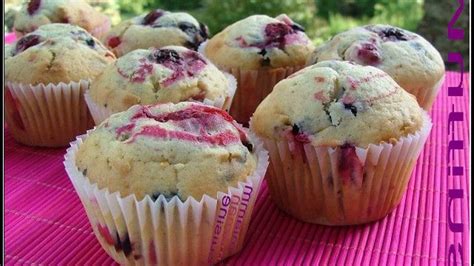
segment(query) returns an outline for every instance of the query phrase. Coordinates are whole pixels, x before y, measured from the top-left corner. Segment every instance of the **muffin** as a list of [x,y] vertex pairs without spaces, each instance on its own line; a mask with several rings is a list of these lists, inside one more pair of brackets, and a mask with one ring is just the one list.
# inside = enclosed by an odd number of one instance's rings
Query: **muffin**
[[36,30],[39,27],[46,24],[57,23],[65,23],[78,26],[89,32],[97,38],[101,38],[110,28],[110,21],[107,17],[96,10],[83,0],[30,0],[25,2],[21,9],[15,17],[14,26],[16,32],[21,36]]
[[90,81],[110,63],[115,60],[115,56],[109,51],[96,39],[82,28],[66,24],[47,24],[40,27],[35,31],[26,35],[13,44],[5,46],[5,71],[6,89],[4,90],[6,102],[6,121],[13,136],[18,142],[29,145],[54,147],[66,145],[78,135],[83,133],[92,126],[93,122],[83,98],[83,94],[89,86]]
[[136,105],[125,111],[112,115],[95,129],[71,144],[65,159],[66,170],[85,207],[96,236],[104,249],[120,264],[196,265],[213,264],[239,251],[243,242],[255,200],[268,163],[268,156],[261,143],[257,141],[225,112],[220,109],[198,103],[182,102],[177,104],[170,103],[142,106]]
[[414,96],[406,92],[386,73],[372,66],[362,66],[342,61],[325,61],[303,69],[277,84],[271,94],[266,97],[258,107],[251,121],[251,127],[257,135],[262,138],[270,154],[270,173],[267,178],[272,197],[281,209],[300,220],[313,223],[332,225],[344,225],[365,223],[379,219],[385,216],[398,205],[405,190],[413,168],[431,129],[431,122],[427,114],[418,104]]
[[95,80],[86,96],[86,101],[97,125],[113,113],[124,111],[133,105],[138,104],[144,105],[148,104],[172,102],[176,103],[189,100],[198,101],[224,109],[228,109],[230,105],[236,85],[235,80],[230,74],[224,74],[200,54],[184,47],[176,46],[169,46],[158,49],[152,48],[147,50],[141,49],[135,50],[119,58],[114,64],[110,64]]
[[209,40],[201,49],[202,53],[221,69],[232,74],[236,77],[238,86],[230,113],[235,119],[241,123],[247,124],[250,117],[258,105],[272,89],[277,82],[304,66],[308,57],[314,49],[313,45],[304,32],[303,28],[284,14],[274,18],[264,15],[254,15],[237,22],[229,26]]
[[430,109],[444,80],[445,69],[442,58],[437,50],[426,40],[418,34],[399,28],[388,25],[367,25],[369,26],[357,27],[337,35],[327,42],[316,49],[308,61],[308,65],[327,60],[342,60],[351,61],[363,65],[370,65],[378,68],[389,74],[399,85],[411,94],[415,95],[420,106],[426,110]]
[[197,50],[200,43],[207,39],[209,34],[207,26],[199,22],[189,14],[181,12],[170,12],[158,9],[150,12],[150,13],[135,17],[129,20],[124,21],[112,29],[107,35],[105,42],[108,47],[119,57],[131,51],[138,49],[147,49],[151,47],[159,48],[172,45],[184,46],[191,49]]

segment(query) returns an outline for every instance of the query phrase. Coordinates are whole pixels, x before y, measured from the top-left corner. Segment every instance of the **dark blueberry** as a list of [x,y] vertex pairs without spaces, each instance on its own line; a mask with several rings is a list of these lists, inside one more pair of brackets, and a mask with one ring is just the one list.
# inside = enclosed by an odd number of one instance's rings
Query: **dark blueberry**
[[265,34],[267,37],[267,43],[269,44],[276,43],[278,44],[278,48],[283,49],[285,45],[285,36],[289,34],[294,32],[294,30],[289,26],[285,24],[281,23],[269,23],[265,28]]
[[25,36],[18,41],[16,45],[16,52],[21,52],[27,49],[32,46],[34,46],[40,43],[40,37],[39,35],[35,35],[31,34]]
[[399,29],[395,28],[387,28],[383,30],[378,34],[383,38],[385,38],[391,41],[404,41],[408,40],[407,36]]
[[200,22],[199,21],[200,35],[203,37],[201,38],[207,39],[209,36],[209,31],[208,27],[204,24]]
[[329,104],[327,103],[323,105],[323,109],[326,114],[327,115],[330,122],[332,125],[332,119],[331,115],[329,111]]
[[296,31],[306,32],[305,31],[304,27],[303,27],[300,25],[296,23],[295,22],[292,26],[291,24],[291,28]]
[[348,104],[344,103],[344,108],[350,110],[354,116],[357,116],[357,110],[356,106],[352,105],[353,104]]
[[127,257],[131,254],[132,250],[132,245],[129,238],[128,234],[124,234],[126,235],[121,239],[117,231],[116,233],[116,238],[115,249],[118,251],[122,250]]
[[153,59],[158,63],[162,64],[163,63],[169,62],[173,62],[178,64],[181,63],[183,59],[180,56],[176,51],[168,49],[157,49],[152,55]]
[[195,25],[191,24],[193,23],[185,22],[181,22],[179,23],[178,24],[178,28],[182,30],[184,32],[189,36],[193,37],[198,31],[198,30]]
[[33,15],[39,8],[41,3],[41,0],[30,0],[28,3],[27,10],[29,15]]
[[83,170],[82,173],[85,177],[87,174],[87,168]]
[[95,42],[94,39],[90,38],[86,40],[86,44],[92,48],[96,47],[95,46]]
[[192,42],[186,41],[184,45],[186,48],[191,49],[197,51],[197,50],[199,46],[199,44]]
[[292,129],[292,134],[295,135],[299,134],[300,129],[299,128],[296,124],[293,124]]
[[161,10],[157,9],[152,11],[145,16],[143,20],[143,25],[149,25],[153,24],[156,20],[164,14],[165,13]]
[[257,54],[263,55],[261,56],[265,56],[267,52],[266,49],[262,48],[264,49],[260,49],[262,50]]
[[250,142],[246,141],[242,141],[242,144],[247,148],[249,152],[253,152],[253,146]]

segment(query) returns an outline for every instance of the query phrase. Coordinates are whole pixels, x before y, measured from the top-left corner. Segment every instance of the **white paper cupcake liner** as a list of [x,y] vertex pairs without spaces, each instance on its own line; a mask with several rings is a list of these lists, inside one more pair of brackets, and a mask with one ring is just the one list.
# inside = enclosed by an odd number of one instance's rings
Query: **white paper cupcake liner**
[[422,128],[415,133],[401,138],[394,144],[385,143],[377,145],[371,144],[366,148],[355,147],[355,153],[363,168],[359,172],[355,166],[347,168],[350,174],[349,179],[341,174],[341,163],[346,164],[350,163],[351,159],[343,156],[340,148],[319,147],[294,141],[276,141],[265,138],[264,143],[270,154],[270,165],[267,180],[272,198],[279,208],[298,219],[306,222],[329,225],[344,225],[365,223],[383,218],[398,205],[406,189],[411,174],[417,159],[431,130],[432,124],[428,115],[424,113],[424,122]]
[[88,134],[78,137],[67,151],[64,162],[67,173],[86,210],[87,215],[97,238],[102,246],[113,259],[122,264],[171,265],[206,265],[213,264],[238,252],[242,247],[253,209],[260,187],[268,165],[268,154],[263,145],[257,138],[250,134],[257,158],[256,170],[243,182],[239,182],[237,187],[230,187],[226,193],[219,192],[216,196],[204,195],[199,202],[190,196],[184,203],[176,196],[168,200],[162,195],[154,202],[148,195],[138,202],[134,194],[126,197],[121,197],[119,192],[112,193],[106,189],[99,189],[97,184],[93,184],[75,167],[75,156],[79,147]]
[[[229,68],[217,65],[220,69],[233,75],[237,81],[237,90],[232,103],[229,113],[233,116],[236,121],[245,125],[248,125],[250,118],[257,107],[264,98],[272,91],[274,86],[280,81],[297,71],[305,67],[305,65],[274,68],[263,68],[256,70],[248,70],[237,68]],[[205,51],[207,40],[198,47],[198,52],[202,54],[207,58]]]
[[419,104],[424,110],[429,111],[431,108],[434,102],[439,91],[443,84],[445,79],[445,75],[443,75],[441,79],[431,88],[423,88],[413,89],[407,90],[407,91],[415,96]]
[[[228,93],[227,97],[214,100],[209,99],[205,98],[202,103],[222,109],[228,112],[233,100],[234,95],[237,87],[237,81],[232,75],[228,73],[224,73],[228,81]],[[95,102],[90,95],[89,91],[86,91],[85,96],[84,94],[85,101],[96,125],[98,125],[107,118],[114,113],[108,108]]]
[[77,135],[85,133],[87,129],[93,128],[93,122],[83,98],[83,94],[89,87],[90,81],[84,80],[77,82],[50,84],[28,85],[11,82],[7,82],[5,90],[5,97],[6,101],[5,116],[8,126],[14,138],[19,142],[28,145],[35,146],[56,147],[67,146]]

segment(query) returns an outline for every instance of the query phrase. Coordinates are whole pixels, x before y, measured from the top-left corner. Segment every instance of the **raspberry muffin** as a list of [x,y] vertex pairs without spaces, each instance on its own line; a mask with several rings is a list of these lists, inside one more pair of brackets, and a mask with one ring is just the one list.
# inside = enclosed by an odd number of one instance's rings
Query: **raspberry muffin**
[[16,32],[21,35],[34,31],[42,25],[53,23],[64,23],[76,25],[86,30],[96,37],[101,38],[110,28],[110,21],[107,17],[96,10],[83,0],[29,0],[26,1],[17,15],[14,22],[14,27]]
[[96,39],[82,28],[66,24],[48,24],[40,27],[35,31],[26,35],[11,45],[6,45],[5,52],[5,73],[6,87],[5,91],[6,107],[6,120],[10,130],[16,140],[24,144],[38,146],[65,146],[79,134],[83,133],[92,126],[93,122],[83,98],[83,94],[90,84],[89,80],[95,78],[107,65],[115,60],[115,56],[109,51]]
[[437,50],[426,40],[418,34],[399,28],[388,25],[367,25],[369,26],[358,27],[334,36],[331,40],[316,49],[308,61],[308,65],[327,60],[342,60],[351,61],[363,65],[370,65],[379,68],[390,75],[400,86],[410,93],[416,96],[418,102],[425,110],[429,110],[433,103],[444,79],[445,68],[442,58]]
[[158,9],[143,15],[124,21],[113,28],[107,35],[105,42],[108,47],[119,57],[133,50],[140,49],[147,49],[151,47],[158,48],[171,45],[185,46],[185,47],[196,50],[201,43],[208,38],[209,32],[207,26],[199,22],[189,14],[181,12],[170,12]]
[[307,222],[331,225],[343,225],[364,223],[376,220],[385,216],[398,205],[403,195],[413,168],[431,129],[431,122],[427,114],[418,104],[414,96],[406,92],[386,73],[374,67],[357,65],[342,61],[325,61],[303,69],[277,84],[271,94],[259,105],[252,119],[251,128],[263,139],[271,159],[268,183],[272,197],[281,209],[299,219]]
[[277,82],[304,66],[314,47],[301,26],[292,21],[289,17],[284,14],[274,18],[264,15],[254,15],[237,22],[229,26],[209,40],[201,49],[203,54],[220,68],[234,75],[238,82],[238,87],[230,114],[241,123],[247,124],[250,117],[259,103],[272,89]]
[[142,106],[136,105],[125,111],[113,115],[85,136],[78,139],[67,152],[65,163],[66,169],[85,207],[97,237],[105,250],[118,262],[125,264],[144,264],[198,265],[212,264],[236,252],[241,248],[256,197],[268,163],[268,157],[261,144],[253,138],[225,112],[220,109],[198,103],[182,102]]
[[97,125],[113,113],[124,111],[136,104],[146,104],[188,101],[198,101],[224,109],[228,109],[230,105],[236,85],[235,80],[231,75],[222,72],[200,54],[184,47],[176,46],[169,46],[159,49],[152,48],[148,50],[141,49],[135,50],[119,58],[115,63],[108,66],[95,80],[86,96],[87,103]]

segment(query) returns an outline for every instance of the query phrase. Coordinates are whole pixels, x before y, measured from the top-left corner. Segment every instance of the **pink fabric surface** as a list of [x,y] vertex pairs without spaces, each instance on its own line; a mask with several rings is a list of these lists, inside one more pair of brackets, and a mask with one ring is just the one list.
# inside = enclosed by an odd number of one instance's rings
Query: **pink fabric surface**
[[[469,222],[469,199],[470,195],[469,176],[469,115],[468,74],[464,74],[464,97],[448,97],[447,87],[458,85],[460,81],[460,73],[450,72],[431,112],[434,124],[430,137],[418,161],[401,204],[385,219],[367,225],[344,227],[327,227],[300,222],[279,211],[271,200],[265,183],[257,201],[244,248],[240,253],[223,262],[229,265],[272,265],[276,263],[290,265],[407,265],[412,264],[421,265],[446,264],[450,245],[462,245],[463,265],[468,265],[470,227]],[[46,265],[69,264],[83,265],[87,264],[106,265],[115,263],[101,248],[93,233],[81,203],[66,174],[62,163],[65,149],[43,149],[26,147],[16,143],[6,128],[5,145],[5,254],[6,264],[42,264]],[[453,165],[464,165],[464,176],[447,176],[448,116],[453,107],[456,112],[463,112],[464,121],[454,124],[454,138],[464,140],[465,151],[456,151]],[[449,189],[463,189],[463,198],[452,202],[450,214],[454,222],[463,222],[463,233],[453,233],[448,226],[448,201]],[[461,259],[457,251],[456,258],[459,265]]]
[[14,42],[16,39],[16,34],[14,33],[7,33],[6,35],[5,33],[4,39],[5,43],[9,44],[10,43]]

